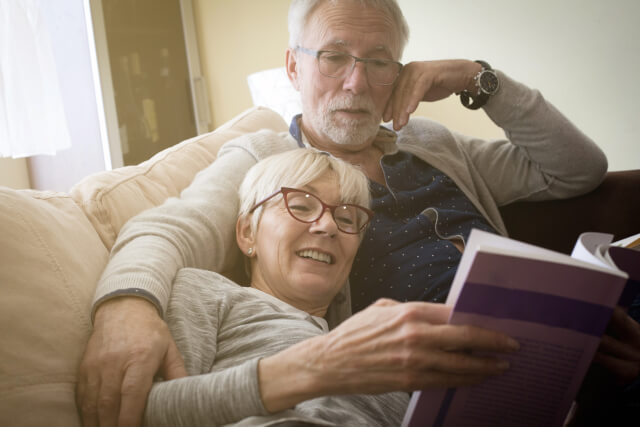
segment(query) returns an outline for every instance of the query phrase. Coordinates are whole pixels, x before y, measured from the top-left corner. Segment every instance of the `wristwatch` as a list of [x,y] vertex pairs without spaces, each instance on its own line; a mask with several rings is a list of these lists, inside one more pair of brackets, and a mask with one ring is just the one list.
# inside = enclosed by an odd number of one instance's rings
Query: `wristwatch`
[[499,80],[496,73],[487,62],[480,60],[474,61],[478,63],[482,66],[481,70],[474,78],[478,91],[474,96],[467,90],[460,92],[460,99],[462,104],[467,108],[475,110],[485,105],[489,98],[497,92],[499,88]]

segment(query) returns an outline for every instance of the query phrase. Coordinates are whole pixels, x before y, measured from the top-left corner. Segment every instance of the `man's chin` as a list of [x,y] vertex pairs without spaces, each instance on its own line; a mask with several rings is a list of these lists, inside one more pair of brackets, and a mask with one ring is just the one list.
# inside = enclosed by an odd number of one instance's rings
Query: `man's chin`
[[378,125],[374,126],[369,124],[353,126],[353,124],[340,123],[341,126],[334,126],[327,130],[326,132],[333,142],[339,145],[355,147],[364,146],[370,143],[374,139],[378,132]]

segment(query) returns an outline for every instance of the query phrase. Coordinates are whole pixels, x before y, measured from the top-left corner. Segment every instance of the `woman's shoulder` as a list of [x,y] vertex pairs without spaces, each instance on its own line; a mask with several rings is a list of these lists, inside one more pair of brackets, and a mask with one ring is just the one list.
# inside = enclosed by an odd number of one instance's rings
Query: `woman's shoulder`
[[185,309],[192,311],[198,307],[207,312],[217,312],[221,315],[239,301],[252,297],[247,288],[236,283],[219,273],[198,268],[181,268],[174,279],[168,306],[181,311]]

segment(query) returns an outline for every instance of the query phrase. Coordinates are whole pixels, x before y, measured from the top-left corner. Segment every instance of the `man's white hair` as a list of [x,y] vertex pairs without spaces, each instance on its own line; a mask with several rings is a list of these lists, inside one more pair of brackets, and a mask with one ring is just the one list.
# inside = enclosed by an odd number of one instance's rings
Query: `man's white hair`
[[399,48],[399,60],[405,47],[409,37],[409,27],[396,0],[292,0],[289,10],[288,18],[289,40],[289,46],[294,49],[299,45],[309,18],[314,10],[324,2],[328,2],[332,5],[336,5],[342,2],[358,2],[364,7],[370,7],[381,11],[390,16],[395,25],[397,39],[400,43]]
[[[239,192],[240,205],[239,216],[248,215],[250,209],[257,203],[277,191],[282,187],[301,188],[320,178],[333,174],[339,187],[340,195],[340,203],[356,204],[368,208],[370,204],[370,196],[368,179],[362,171],[354,166],[327,153],[311,148],[306,149],[295,149],[270,156],[254,165],[247,173],[240,187]],[[254,211],[252,221],[252,229],[255,233],[264,205],[259,207]]]

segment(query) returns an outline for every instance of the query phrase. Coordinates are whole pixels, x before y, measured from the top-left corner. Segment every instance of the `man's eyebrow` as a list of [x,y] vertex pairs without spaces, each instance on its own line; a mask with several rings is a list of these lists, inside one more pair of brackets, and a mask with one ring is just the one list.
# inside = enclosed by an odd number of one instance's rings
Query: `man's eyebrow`
[[[328,43],[322,46],[321,50],[344,49],[348,48],[349,44],[343,40],[339,39]],[[393,57],[393,56],[389,48],[383,45],[378,45],[369,50],[366,55],[370,55],[376,53],[383,53]]]

